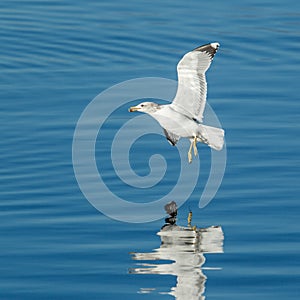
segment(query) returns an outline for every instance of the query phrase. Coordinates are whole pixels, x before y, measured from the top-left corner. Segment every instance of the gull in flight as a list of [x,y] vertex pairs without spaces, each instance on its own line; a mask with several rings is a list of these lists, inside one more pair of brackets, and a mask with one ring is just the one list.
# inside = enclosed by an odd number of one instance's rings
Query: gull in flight
[[202,124],[203,114],[205,108],[207,92],[207,84],[205,74],[209,67],[219,47],[219,43],[215,42],[198,47],[184,55],[177,65],[178,81],[178,86],[176,95],[171,104],[162,105],[152,102],[143,102],[134,107],[130,107],[129,112],[137,111],[147,113],[159,122],[167,139],[174,147],[181,137],[188,138],[191,142],[188,153],[188,162],[192,163],[192,148],[195,156],[198,154],[197,146],[197,142],[201,142],[216,150],[221,150],[224,143],[224,129],[213,127]]

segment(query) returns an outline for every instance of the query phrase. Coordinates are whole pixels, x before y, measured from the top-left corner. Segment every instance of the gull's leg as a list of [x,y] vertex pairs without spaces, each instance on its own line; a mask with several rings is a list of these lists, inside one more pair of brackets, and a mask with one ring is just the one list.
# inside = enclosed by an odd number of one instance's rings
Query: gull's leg
[[188,215],[188,226],[191,227],[192,215],[192,211],[190,211]]
[[197,137],[194,137],[193,144],[192,142],[193,146],[194,154],[196,157],[198,155],[197,144]]
[[192,161],[192,153],[193,141],[191,141],[190,147],[188,153],[188,160],[190,164]]

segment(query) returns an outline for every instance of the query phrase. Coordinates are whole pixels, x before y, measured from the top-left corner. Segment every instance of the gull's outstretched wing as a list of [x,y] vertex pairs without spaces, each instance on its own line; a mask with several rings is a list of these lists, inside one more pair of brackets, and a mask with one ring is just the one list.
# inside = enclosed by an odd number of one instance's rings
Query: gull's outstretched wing
[[178,87],[176,95],[171,105],[176,110],[186,115],[191,118],[197,119],[198,121],[202,121],[206,101],[207,87],[205,73],[209,67],[213,58],[219,47],[219,43],[211,43],[199,47],[185,54],[179,62],[177,66],[178,80]]

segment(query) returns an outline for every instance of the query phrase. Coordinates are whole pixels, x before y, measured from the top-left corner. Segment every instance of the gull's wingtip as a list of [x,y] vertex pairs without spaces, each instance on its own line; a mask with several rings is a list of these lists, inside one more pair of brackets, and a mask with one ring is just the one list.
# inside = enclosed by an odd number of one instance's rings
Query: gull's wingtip
[[212,60],[214,56],[218,50],[218,49],[220,45],[218,42],[213,42],[201,46],[194,49],[193,51],[198,51],[206,53],[210,56],[211,60]]

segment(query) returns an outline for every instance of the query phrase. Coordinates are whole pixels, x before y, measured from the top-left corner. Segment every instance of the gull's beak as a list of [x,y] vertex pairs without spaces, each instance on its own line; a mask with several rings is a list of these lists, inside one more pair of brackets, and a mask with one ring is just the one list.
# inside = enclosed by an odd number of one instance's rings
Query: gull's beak
[[129,110],[129,112],[132,112],[137,111],[141,108],[137,107],[130,107]]

